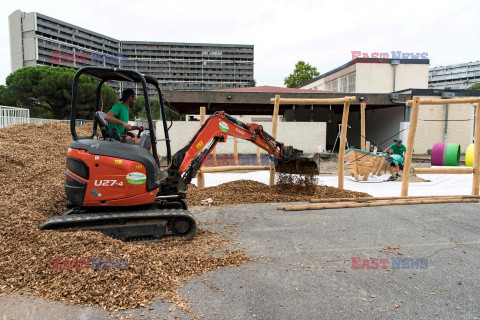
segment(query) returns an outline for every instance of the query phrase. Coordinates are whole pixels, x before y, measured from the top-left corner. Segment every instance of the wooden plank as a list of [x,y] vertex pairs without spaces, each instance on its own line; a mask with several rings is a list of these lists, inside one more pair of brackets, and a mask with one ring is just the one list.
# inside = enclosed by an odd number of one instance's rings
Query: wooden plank
[[414,173],[417,174],[472,174],[474,169],[466,167],[444,168],[437,168],[433,167],[431,168],[413,168]]
[[[295,99],[283,98],[278,100],[279,104],[285,104],[306,105],[316,105],[339,104],[344,104],[348,102],[352,102],[357,100],[355,96],[347,96],[343,98],[318,99]],[[271,105],[272,104],[276,103],[276,97],[274,100],[272,97],[271,101]]]
[[[205,188],[205,181],[203,173],[199,172],[197,174],[197,187],[200,189]],[[200,126],[205,121],[206,109],[205,107],[200,107]]]
[[409,199],[448,199],[452,198],[469,199],[480,199],[480,196],[468,195],[446,195],[444,196],[418,196],[394,197],[390,196],[386,197],[371,197],[349,198],[335,198],[325,199],[311,198],[309,201],[312,203],[324,203],[347,202],[359,202],[385,200]]
[[404,205],[427,204],[457,203],[478,203],[479,199],[461,198],[449,198],[445,199],[411,199],[391,200],[367,202],[352,202],[330,203],[315,203],[298,205],[294,205],[284,206],[283,210],[288,211],[320,210],[325,209],[347,208],[368,207],[386,206],[393,205]]
[[362,150],[366,150],[365,147],[365,113],[366,105],[365,103],[361,103],[360,110],[361,119],[360,117],[361,125],[361,148]]
[[199,170],[200,173],[204,173],[225,172],[230,171],[245,170],[249,170],[253,171],[262,170],[269,170],[271,166],[221,166],[219,167],[205,167]]
[[257,164],[260,165],[261,163],[260,147],[257,146]]
[[365,147],[365,151],[370,152],[371,143],[370,141],[366,141]]
[[[280,100],[280,95],[277,94],[275,97],[273,114],[272,123],[272,136],[276,141],[277,133],[277,127],[279,110]],[[272,165],[270,168],[270,174],[269,185],[272,186],[275,184],[275,167]]]
[[[434,105],[459,104],[474,103],[478,103],[480,102],[480,98],[476,97],[477,98],[464,98],[444,99],[430,99],[420,100],[419,105]],[[413,104],[413,100],[408,100],[407,102],[407,106],[412,106]]]
[[472,184],[472,195],[479,195],[480,173],[480,116],[480,102],[476,105],[475,116],[475,126],[474,143],[474,147],[473,166],[474,172]]
[[352,153],[354,154],[354,158],[351,164],[351,170],[353,171],[353,175],[356,180],[359,181],[358,168],[358,164],[356,160],[357,160],[356,153]]
[[412,158],[414,139],[415,141],[416,130],[418,119],[419,105],[420,97],[416,95],[413,99],[414,102],[412,106],[410,126],[408,134],[407,145],[407,150],[405,154],[404,171],[402,182],[401,196],[408,196],[408,188],[410,177],[411,162]]
[[344,186],[344,159],[346,140],[348,124],[348,118],[349,114],[350,102],[345,102],[343,111],[341,131],[338,160],[338,188],[343,190]]

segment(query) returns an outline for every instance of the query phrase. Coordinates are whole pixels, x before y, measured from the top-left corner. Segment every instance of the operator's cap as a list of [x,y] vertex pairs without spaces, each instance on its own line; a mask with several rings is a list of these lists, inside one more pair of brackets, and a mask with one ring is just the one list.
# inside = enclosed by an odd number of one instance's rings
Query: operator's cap
[[119,101],[123,101],[127,100],[130,96],[135,95],[135,91],[133,89],[129,88],[122,91],[121,99],[120,97]]
[[401,144],[402,142],[402,140],[396,140],[396,144]]

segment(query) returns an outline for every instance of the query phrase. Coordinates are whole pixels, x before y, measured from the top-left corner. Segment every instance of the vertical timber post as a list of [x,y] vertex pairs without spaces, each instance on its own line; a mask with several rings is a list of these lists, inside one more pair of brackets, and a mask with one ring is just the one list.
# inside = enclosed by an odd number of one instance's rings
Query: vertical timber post
[[472,195],[479,195],[480,173],[480,162],[479,164],[480,158],[480,101],[478,101],[476,106],[475,115],[475,122],[474,145],[473,169],[474,170],[472,186]]
[[[197,187],[200,189],[205,188],[205,183],[204,174],[202,173],[197,173]],[[204,107],[200,107],[200,126],[202,125],[205,120],[206,108]]]
[[238,166],[239,165],[238,160],[238,140],[235,136],[234,139],[234,166]]
[[343,115],[342,120],[341,133],[339,149],[338,162],[338,188],[343,190],[344,186],[344,158],[346,141],[348,125],[349,110],[350,106],[350,100],[344,103]]
[[260,165],[261,165],[261,160],[260,151],[260,147],[257,146],[257,164]]
[[[277,94],[275,97],[274,112],[273,111],[272,126],[272,136],[276,141],[277,135],[277,126],[279,110],[280,99],[280,95]],[[275,169],[274,165],[271,165],[270,170],[270,178],[269,185],[272,186],[275,184]]]
[[361,103],[360,107],[361,123],[361,148],[362,150],[366,150],[365,141],[365,113],[366,105],[365,103]]
[[212,152],[213,160],[213,166],[217,167],[216,166],[218,165],[217,162],[216,147],[217,146],[215,146]]
[[410,176],[411,165],[413,149],[414,139],[415,141],[416,129],[418,120],[419,106],[420,97],[416,96],[413,99],[411,114],[411,118],[407,141],[407,149],[405,154],[404,171],[402,181],[401,196],[408,196],[408,191]]

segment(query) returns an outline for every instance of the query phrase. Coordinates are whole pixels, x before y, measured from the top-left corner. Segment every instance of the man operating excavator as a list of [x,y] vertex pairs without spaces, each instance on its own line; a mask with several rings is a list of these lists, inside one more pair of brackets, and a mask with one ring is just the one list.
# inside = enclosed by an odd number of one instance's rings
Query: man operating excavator
[[[120,103],[114,105],[109,112],[105,115],[105,119],[108,123],[108,128],[110,132],[116,131],[121,137],[126,131],[139,130],[139,133],[143,132],[144,128],[141,126],[133,126],[128,123],[129,119],[129,108],[131,108],[135,105],[136,97],[134,90],[129,88],[124,90],[120,99]],[[125,142],[138,145],[138,140],[127,137]]]

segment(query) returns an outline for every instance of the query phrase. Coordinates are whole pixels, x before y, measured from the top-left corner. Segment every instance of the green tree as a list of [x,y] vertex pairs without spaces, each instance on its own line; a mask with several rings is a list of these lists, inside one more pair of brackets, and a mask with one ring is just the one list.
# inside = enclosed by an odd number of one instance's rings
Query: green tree
[[[66,119],[70,116],[72,88],[73,80],[76,70],[70,68],[43,66],[37,66],[35,67],[26,67],[18,70],[10,74],[6,80],[6,87],[0,90],[0,99],[10,104],[30,109],[30,115],[33,117],[39,117],[61,119]],[[96,88],[98,81],[84,75],[80,79],[78,87],[77,114],[77,118],[92,119]],[[117,100],[116,95],[114,90],[106,85],[102,86],[102,98],[104,105],[109,106],[115,104]]]
[[480,83],[477,83],[468,88],[468,90],[476,90],[480,89]]
[[316,68],[307,63],[303,61],[298,61],[292,74],[284,79],[284,84],[289,88],[294,88],[320,75]]
[[[141,117],[146,118],[145,99],[142,97],[138,97],[134,106],[130,111],[130,115],[133,119],[133,117]],[[158,100],[154,99],[149,99],[152,115],[153,120],[160,119],[160,104]],[[184,116],[180,117],[178,113],[172,110],[171,111],[172,120],[180,120],[180,119],[184,120]],[[170,109],[165,105],[165,112],[167,120],[170,121]]]

